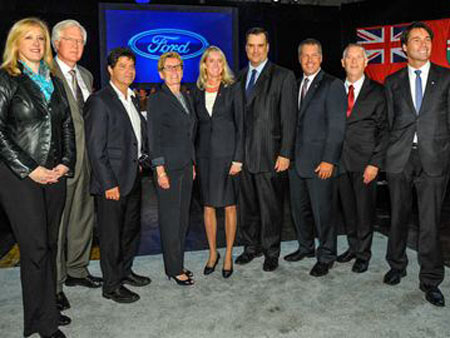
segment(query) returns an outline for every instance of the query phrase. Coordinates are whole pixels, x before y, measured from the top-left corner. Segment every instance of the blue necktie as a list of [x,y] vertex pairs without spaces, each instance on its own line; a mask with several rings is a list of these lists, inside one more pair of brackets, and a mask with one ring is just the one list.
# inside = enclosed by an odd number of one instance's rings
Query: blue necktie
[[415,70],[416,77],[415,82],[415,103],[417,115],[419,113],[422,102],[423,97],[422,90],[422,81],[420,76],[421,72],[421,70]]
[[252,92],[256,81],[257,70],[255,69],[253,69],[252,72],[249,82],[246,89],[246,97],[248,97],[250,96]]

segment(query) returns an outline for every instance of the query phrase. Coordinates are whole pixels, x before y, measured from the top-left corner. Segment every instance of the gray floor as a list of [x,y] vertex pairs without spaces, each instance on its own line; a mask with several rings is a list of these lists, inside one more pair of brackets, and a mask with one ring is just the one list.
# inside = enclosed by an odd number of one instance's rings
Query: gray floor
[[[382,283],[382,276],[388,270],[384,258],[386,239],[383,235],[375,234],[373,252],[374,257],[368,272],[360,275],[351,272],[351,264],[336,264],[329,275],[318,279],[307,274],[316,260],[310,259],[297,263],[288,263],[281,260],[279,269],[272,273],[262,272],[262,257],[244,267],[238,266],[230,280],[224,280],[220,275],[221,265],[217,272],[207,277],[201,274],[207,255],[206,250],[186,253],[186,266],[197,274],[196,285],[188,288],[178,286],[164,277],[161,255],[138,257],[135,262],[135,272],[151,275],[153,281],[150,286],[136,290],[141,296],[141,301],[130,305],[119,305],[101,297],[101,291],[78,288],[67,288],[66,293],[72,304],[72,309],[65,313],[73,318],[73,323],[62,330],[70,337],[194,337],[359,337],[402,337],[450,337],[450,281],[447,277],[441,288],[449,303],[446,308],[436,308],[425,301],[422,292],[418,290],[418,268],[415,251],[408,251],[410,262],[407,275],[398,286],[387,286]],[[0,269],[0,337],[22,337],[22,313],[19,274],[18,268]],[[283,242],[282,255],[296,249],[296,242]],[[98,262],[93,262],[91,268],[92,273],[99,274]],[[339,238],[340,251],[345,249],[345,238]],[[239,254],[242,249],[237,247],[235,254]]]

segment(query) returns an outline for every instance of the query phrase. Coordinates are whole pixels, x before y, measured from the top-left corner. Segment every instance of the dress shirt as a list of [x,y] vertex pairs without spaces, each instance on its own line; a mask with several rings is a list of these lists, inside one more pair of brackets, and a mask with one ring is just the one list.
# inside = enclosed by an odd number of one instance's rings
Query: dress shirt
[[306,94],[309,89],[313,81],[319,72],[320,72],[321,68],[319,68],[319,70],[315,73],[311,75],[307,76],[308,75],[303,74],[303,78],[299,89],[298,102],[298,106],[300,109],[302,88],[304,84],[306,78],[308,78],[307,89]]
[[212,116],[213,108],[218,92],[219,91],[213,92],[209,92],[205,91],[205,106],[207,111],[210,116]]
[[252,66],[250,62],[249,65],[247,76],[245,89],[246,88],[247,88],[250,81],[251,75],[253,70],[256,69],[257,73],[256,72],[255,83],[255,85],[264,67],[268,61],[268,59],[266,59],[266,60],[256,67]]
[[[415,88],[417,74],[416,76],[415,72],[417,70],[421,70],[421,74],[420,75],[422,82],[422,94],[424,94],[426,88],[430,67],[430,63],[429,61],[421,67],[416,69],[408,65],[408,74],[412,99],[414,106],[416,106],[416,102]],[[413,143],[418,143],[418,139],[417,134],[416,132],[414,135]]]
[[354,102],[356,103],[357,98],[360,92],[365,79],[365,75],[363,73],[362,77],[353,83],[349,82],[348,79],[346,79],[345,84],[346,93],[348,94],[350,84],[351,85],[353,85],[354,91]]
[[72,91],[74,98],[76,98],[76,88],[72,88],[72,75],[69,73],[72,69],[76,71],[77,81],[80,88],[83,96],[84,102],[86,102],[86,101],[90,95],[90,92],[82,77],[81,76],[80,72],[76,65],[72,68],[62,61],[56,55],[55,59],[57,63],[61,70],[61,71],[67,82]]
[[128,87],[127,97],[125,97],[123,93],[110,81],[109,83],[117,94],[119,99],[123,105],[127,113],[131,123],[135,135],[138,142],[138,158],[140,158],[142,154],[141,152],[142,146],[141,122],[139,114],[133,102],[132,97],[136,96],[134,92]]

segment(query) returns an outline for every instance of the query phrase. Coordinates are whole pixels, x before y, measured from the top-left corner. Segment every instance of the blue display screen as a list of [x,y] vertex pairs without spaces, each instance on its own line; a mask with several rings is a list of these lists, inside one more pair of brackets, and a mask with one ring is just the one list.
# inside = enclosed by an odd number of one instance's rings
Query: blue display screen
[[[126,5],[100,4],[101,57],[105,70],[106,56],[112,48],[127,46],[135,52],[137,58],[136,63],[137,76],[134,84],[141,84],[161,82],[157,69],[157,63],[161,54],[170,51],[176,51],[182,56],[184,64],[183,82],[190,83],[196,82],[198,75],[199,61],[204,50],[211,45],[216,45],[223,50],[232,69],[237,68],[236,32],[237,22],[236,10],[231,8],[202,7],[188,6]],[[103,80],[108,79],[105,71],[102,75]]]

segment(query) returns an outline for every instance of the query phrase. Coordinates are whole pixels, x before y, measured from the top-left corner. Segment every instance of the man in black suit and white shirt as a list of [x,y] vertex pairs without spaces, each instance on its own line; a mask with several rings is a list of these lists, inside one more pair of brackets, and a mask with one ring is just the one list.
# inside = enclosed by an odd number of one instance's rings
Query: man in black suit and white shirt
[[[299,249],[284,258],[288,261],[298,261],[304,258],[317,256],[317,262],[309,274],[317,277],[326,275],[336,259],[337,240],[335,226],[332,219],[333,177],[340,159],[345,129],[345,114],[347,106],[347,100],[343,82],[321,70],[322,54],[322,47],[319,41],[312,39],[306,39],[298,46],[298,54],[303,73],[299,88],[299,106],[294,157],[294,164],[289,171],[289,176],[292,214],[298,237]],[[309,221],[311,210],[319,240],[319,247],[315,251],[314,231]]]
[[138,295],[122,285],[145,286],[151,282],[149,278],[137,275],[131,270],[134,257],[137,252],[140,234],[141,166],[148,157],[146,153],[146,139],[145,120],[139,112],[138,99],[129,87],[135,79],[135,56],[129,49],[117,48],[109,53],[107,60],[110,82],[106,87],[90,96],[85,106],[86,134],[89,157],[92,169],[90,191],[96,198],[100,245],[100,263],[104,278],[103,296],[119,303],[132,303],[139,299]]
[[337,182],[338,192],[342,208],[349,246],[348,250],[337,257],[337,261],[343,263],[357,258],[351,270],[358,273],[367,271],[371,254],[371,248],[373,233],[373,222],[376,206],[376,178],[384,163],[387,140],[386,100],[383,86],[365,76],[364,71],[368,62],[364,47],[357,44],[349,44],[343,52],[342,65],[346,72],[345,86],[347,93],[347,119],[346,130]]
[[246,264],[263,253],[265,257],[263,271],[274,271],[278,266],[278,260],[280,252],[281,231],[283,223],[283,214],[284,172],[288,169],[292,155],[295,131],[296,111],[296,90],[295,77],[292,71],[271,63],[268,59],[269,43],[268,32],[261,28],[251,28],[246,35],[246,50],[250,65],[240,73],[239,79],[245,100],[245,113],[244,117],[245,131],[245,156],[240,183],[240,193],[238,199],[240,233],[244,246],[244,252],[236,260],[236,264]]
[[418,239],[418,251],[420,288],[425,294],[426,300],[437,306],[445,306],[445,299],[438,287],[444,277],[444,265],[441,251],[439,230],[441,209],[446,190],[448,178],[450,143],[450,70],[431,63],[430,58],[432,47],[433,32],[425,23],[415,22],[406,28],[401,38],[401,45],[408,59],[408,66],[387,77],[385,84],[388,104],[389,142],[386,159],[386,168],[391,200],[391,225],[386,258],[391,268],[383,279],[386,284],[393,285],[400,283],[402,277],[406,276],[407,259],[406,248],[409,223],[412,209],[412,188],[415,187],[417,194],[419,226]]

